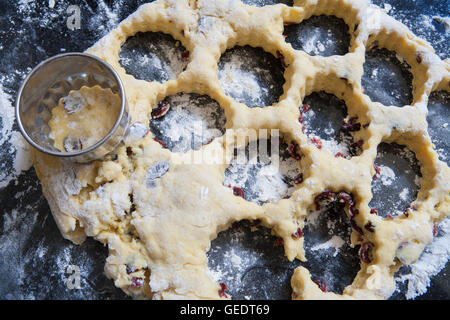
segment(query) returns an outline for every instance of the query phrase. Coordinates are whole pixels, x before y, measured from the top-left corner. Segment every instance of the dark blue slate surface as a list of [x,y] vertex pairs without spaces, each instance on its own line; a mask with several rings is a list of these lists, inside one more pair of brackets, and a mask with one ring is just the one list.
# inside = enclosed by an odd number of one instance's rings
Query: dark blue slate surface
[[[127,299],[126,295],[114,287],[113,283],[104,276],[103,267],[108,250],[94,240],[87,240],[82,246],[76,246],[61,237],[54,222],[34,171],[30,169],[19,176],[0,192],[0,202],[3,209],[0,218],[0,299]],[[66,26],[68,3],[57,1],[53,9],[48,7],[47,2],[25,6],[17,2],[0,0],[0,81],[5,92],[13,97],[27,72],[39,62],[57,53],[72,51],[83,51],[105,34],[141,4],[149,1],[103,1],[75,0],[70,3],[80,5],[82,15],[81,30],[69,31]],[[280,247],[273,248],[274,239],[268,230],[263,229],[254,233],[247,232],[232,245],[248,250],[249,255],[255,252],[263,254],[263,258],[245,272],[239,281],[240,287],[229,286],[229,292],[236,298],[252,297],[257,298],[285,299],[290,297],[289,276],[299,262],[289,263]],[[378,5],[391,4],[393,9],[388,12],[404,23],[416,33],[431,42],[441,58],[447,58],[449,46],[448,34],[442,22],[431,17],[436,16],[447,16],[449,11],[449,1],[426,0],[410,2],[398,0],[381,1],[373,0]],[[340,291],[345,285],[349,284],[358,267],[354,249],[347,248],[337,258],[341,263],[327,270],[319,266],[324,265],[323,257],[307,254],[313,278],[319,279],[339,276],[344,281],[337,283],[329,283],[329,289]],[[442,128],[442,114],[449,115],[449,94],[435,96],[430,104],[437,112],[430,112],[430,132],[437,147],[444,150],[442,156],[448,162],[448,129]],[[246,229],[246,223],[222,233],[213,242],[210,254],[215,265],[227,265],[227,256],[223,253],[232,250],[231,243],[236,237],[236,229]],[[433,280],[427,293],[417,299],[446,299],[450,298],[448,266]],[[68,290],[64,282],[66,276],[65,267],[70,264],[80,266],[82,277],[81,290]],[[5,164],[2,170],[9,173],[12,169],[12,156],[6,151],[10,146],[6,143],[0,152],[0,161]],[[305,235],[318,241],[323,241],[329,230],[305,230]],[[338,223],[343,225],[342,231],[348,239],[348,224],[339,213],[330,213]],[[277,3],[272,0],[245,0],[246,3],[260,5]],[[404,287],[394,295],[394,299],[404,299]],[[382,190],[375,198],[382,198],[382,194],[390,190]],[[430,24],[424,24],[424,16],[430,18]],[[295,30],[288,35],[288,40],[295,37]],[[267,97],[268,101],[275,101],[278,97]],[[279,92],[280,86],[272,91]],[[393,157],[386,157],[389,163]],[[378,202],[387,206],[391,204]],[[390,154],[395,157],[395,151]]]

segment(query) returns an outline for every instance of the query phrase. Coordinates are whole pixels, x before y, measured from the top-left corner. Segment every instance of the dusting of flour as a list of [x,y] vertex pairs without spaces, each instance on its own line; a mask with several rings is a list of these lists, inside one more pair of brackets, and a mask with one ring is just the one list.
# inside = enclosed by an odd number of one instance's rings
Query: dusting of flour
[[5,92],[0,81],[0,110],[1,126],[0,131],[1,135],[0,140],[0,149],[8,151],[1,158],[7,157],[12,159],[12,170],[9,170],[6,166],[4,160],[0,166],[0,188],[4,188],[15,178],[22,172],[27,170],[32,166],[29,153],[29,147],[19,132],[13,129],[15,121],[15,114],[12,102],[13,98]]
[[427,292],[428,287],[430,286],[431,278],[439,273],[444,268],[448,261],[450,254],[450,218],[447,218],[439,224],[440,232],[434,239],[432,244],[426,247],[422,253],[418,261],[410,266],[411,270],[410,274],[401,275],[396,278],[396,281],[401,282],[407,282],[407,286],[406,299],[412,299]]

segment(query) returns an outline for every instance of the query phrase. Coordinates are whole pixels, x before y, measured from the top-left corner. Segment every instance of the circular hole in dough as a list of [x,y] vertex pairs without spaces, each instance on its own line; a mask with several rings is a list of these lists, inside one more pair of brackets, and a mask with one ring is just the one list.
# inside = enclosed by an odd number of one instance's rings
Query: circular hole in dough
[[268,5],[284,4],[288,6],[293,6],[293,0],[241,0],[244,4],[249,5],[254,5],[260,7],[262,7]]
[[[281,140],[278,144],[279,162],[272,158],[272,150],[271,139],[261,139],[256,141],[252,141],[243,149],[235,149],[234,157],[225,172],[224,185],[232,188],[235,195],[256,203],[260,205],[277,202],[282,199],[289,198],[299,184],[303,183],[303,177],[300,170],[298,161],[292,157],[288,150],[289,145]],[[259,152],[250,152],[250,150],[256,150]]]
[[164,103],[168,103],[169,109],[163,116],[150,120],[149,126],[154,138],[158,139],[168,149],[174,152],[187,152],[190,150],[197,150],[217,137],[222,136],[225,132],[225,124],[226,120],[224,112],[218,102],[206,95],[201,95],[194,93],[181,93],[169,96],[164,99]]
[[435,146],[441,160],[445,162],[450,166],[450,141],[448,137],[450,136],[450,128],[448,123],[450,118],[450,93],[446,91],[437,91],[439,92],[434,92],[430,95],[428,105],[428,114],[427,118],[428,124],[428,131]]
[[334,16],[318,15],[320,16],[314,16],[297,24],[285,26],[284,34],[286,37],[286,41],[291,44],[294,49],[303,51],[312,56],[316,56],[317,55],[326,57],[334,55],[344,55],[349,52],[350,40],[349,28],[343,20]]
[[156,81],[162,83],[167,81],[176,79],[185,69],[188,63],[186,56],[186,49],[177,41],[169,35],[159,32],[140,32],[135,35],[127,39],[121,49],[119,56],[121,65],[126,71],[129,74],[140,80]]
[[283,86],[285,82],[284,75],[284,68],[280,60],[269,53],[260,48],[255,48],[248,46],[236,46],[226,51],[220,58],[218,75],[220,83],[226,94],[234,99],[238,102],[246,104],[249,108],[269,106],[279,101],[279,97],[283,94]]
[[[347,117],[347,108],[345,102],[334,95],[322,91],[318,91],[306,96],[300,109],[304,125],[304,132],[314,144],[321,149],[329,152],[334,155],[338,155],[348,157],[352,155],[352,150],[353,138],[350,132],[358,131],[363,128],[356,117]],[[345,122],[348,129],[343,128]]]
[[375,47],[366,52],[366,60],[364,64],[364,74],[361,80],[361,84],[365,91],[365,94],[369,96],[372,101],[381,103],[387,106],[399,106],[409,105],[413,102],[412,87],[412,83],[413,77],[407,62],[405,61],[393,51],[388,50],[384,48]]
[[384,218],[388,217],[388,215],[395,216],[403,214],[404,210],[409,208],[411,202],[416,199],[420,185],[421,176],[420,169],[420,164],[415,155],[411,150],[404,146],[393,143],[389,144],[385,143],[381,143],[378,147],[377,158],[376,156],[375,165],[378,169],[379,173],[374,176],[374,180],[372,184],[372,188],[373,198],[369,204],[370,208],[374,208],[378,211],[378,215]]
[[294,268],[298,265],[298,261],[291,262],[285,257],[283,246],[276,243],[280,243],[277,237],[271,234],[271,230],[258,224],[258,220],[252,221],[245,220],[235,223],[228,229],[219,233],[216,239],[211,242],[211,249],[207,252],[208,262],[208,267],[215,281],[225,283],[233,300],[257,300],[261,299],[284,300],[290,299],[291,295],[290,279]]
[[338,294],[342,294],[344,288],[352,283],[354,278],[359,270],[360,264],[360,259],[358,253],[359,247],[352,248],[350,245],[350,240],[352,229],[347,216],[343,208],[339,207],[337,201],[333,201],[319,210],[310,211],[303,229],[305,254],[307,261],[300,264],[310,271],[312,280],[318,282],[322,285],[326,284],[327,290]]

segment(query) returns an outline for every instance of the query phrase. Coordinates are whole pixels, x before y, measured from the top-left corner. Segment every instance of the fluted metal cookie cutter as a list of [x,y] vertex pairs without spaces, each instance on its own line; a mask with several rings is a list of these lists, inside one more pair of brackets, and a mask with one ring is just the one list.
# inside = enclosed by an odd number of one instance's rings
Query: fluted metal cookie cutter
[[[119,144],[127,133],[129,124],[129,111],[123,84],[118,74],[108,63],[93,55],[82,53],[65,53],[50,58],[37,65],[25,79],[18,93],[15,109],[17,122],[22,135],[33,147],[46,154],[67,159],[75,162],[84,163],[99,159],[114,150]],[[112,129],[105,136],[88,148],[79,150],[70,150],[70,152],[62,152],[54,147],[54,142],[50,135],[49,121],[52,117],[52,109],[56,107],[60,99],[67,96],[71,90],[79,90],[82,86],[92,87],[98,85],[105,89],[109,89],[120,97],[120,111]]]

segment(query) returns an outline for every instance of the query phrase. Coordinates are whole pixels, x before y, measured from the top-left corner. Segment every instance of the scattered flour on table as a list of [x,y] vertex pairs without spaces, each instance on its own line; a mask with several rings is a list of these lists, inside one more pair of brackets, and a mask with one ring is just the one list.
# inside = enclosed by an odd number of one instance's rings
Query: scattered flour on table
[[433,16],[432,19],[443,24],[445,29],[446,34],[447,36],[450,32],[450,17]]
[[115,1],[112,8],[111,8],[102,0],[101,1],[97,1],[98,5],[98,12],[90,17],[89,22],[89,27],[93,29],[97,28],[97,29],[101,35],[104,35],[111,30],[116,27],[119,23],[119,17],[118,13],[123,5],[123,0]]
[[240,102],[245,102],[246,100],[250,100],[252,105],[264,105],[264,102],[261,97],[268,94],[268,88],[260,86],[256,73],[261,70],[253,70],[253,72],[246,71],[244,67],[246,66],[247,62],[241,55],[232,55],[231,60],[225,64],[223,69],[219,73],[219,79],[222,87],[226,93],[228,95],[233,97]]
[[[133,70],[139,69],[142,73],[134,74],[140,79],[147,79],[147,73],[150,65],[152,72],[161,76],[160,81],[176,80],[181,73],[185,70],[187,63],[182,57],[180,51],[180,43],[176,42],[174,47],[173,45],[158,41],[154,43],[149,40],[140,38],[139,40],[135,41],[133,39],[133,45],[141,42],[145,42],[145,48],[144,52],[135,48],[131,48],[128,54],[120,54],[120,63],[124,68],[133,67]],[[128,46],[126,42],[124,46]],[[156,79],[148,79],[153,81]]]
[[409,192],[409,189],[408,188],[404,188],[399,195],[400,199],[404,200],[405,202],[408,198]]
[[[20,0],[17,7],[19,14],[23,15],[23,23],[32,23],[44,28],[52,28],[53,23],[65,23],[67,18],[71,15],[66,11],[73,3],[67,0],[49,0],[47,3],[48,9],[42,10],[42,2],[35,0]],[[81,10],[81,19],[82,25],[87,19],[87,27],[92,30],[95,30],[100,37],[104,35],[118,25],[119,21],[119,14],[123,6],[125,1],[123,0],[114,1],[112,6],[109,6],[104,0],[96,1],[97,6],[93,12],[94,8],[90,6],[84,7]],[[39,11],[39,14],[34,14]]]
[[35,14],[42,6],[42,1],[32,0],[20,0],[17,7],[18,11],[23,17],[23,22],[27,24],[32,24],[37,25],[44,28],[51,28],[52,24],[62,17],[66,17],[66,11],[68,6],[70,5],[69,2],[61,0],[57,2],[64,5],[56,5],[56,0],[50,0],[47,4],[50,9],[43,10],[41,14],[37,15]]
[[[1,299],[17,299],[15,292],[19,286],[23,285],[26,278],[26,273],[25,269],[27,264],[32,261],[32,256],[26,255],[21,255],[21,251],[23,243],[28,235],[32,231],[33,227],[37,220],[38,213],[34,212],[33,208],[28,206],[19,210],[14,209],[9,212],[2,212],[3,221],[0,232],[0,255],[3,261],[9,262],[1,266],[1,272],[8,271],[9,277],[2,277],[2,289],[10,289],[5,295]],[[21,299],[34,299],[33,295],[29,292],[21,292]],[[20,221],[20,225],[16,224]]]
[[[20,133],[13,129],[15,121],[15,111],[12,103],[13,98],[3,90],[3,86],[0,80],[0,121],[1,125],[0,130],[1,137],[0,138],[0,148],[3,150],[7,150],[7,154],[1,155],[2,163],[0,166],[0,188],[6,187],[10,181],[17,177],[20,173],[29,169],[32,165],[29,152],[29,146]],[[7,170],[4,157],[12,157],[12,170]]]
[[447,218],[439,224],[440,231],[437,237],[435,237],[433,243],[425,248],[418,261],[410,266],[411,268],[411,273],[396,277],[396,281],[401,282],[407,281],[408,288],[407,286],[406,299],[412,299],[427,292],[432,277],[436,275],[444,268],[448,261],[450,254],[450,218]]
[[379,165],[380,171],[380,178],[383,185],[388,186],[392,184],[396,178],[395,172],[390,168],[391,167],[381,165],[380,167]]
[[[309,137],[310,139],[315,138],[319,139],[322,143],[322,149],[334,155],[340,153],[345,156],[349,156],[349,147],[352,143],[352,137],[341,132],[337,135],[334,128],[332,128],[330,123],[328,123],[328,127],[324,129],[324,133],[330,138],[326,139],[318,135],[318,131],[314,128],[310,128],[310,126],[306,125],[305,132]],[[310,123],[317,117],[320,117],[319,113],[315,112],[312,107],[307,111],[302,113],[303,118],[306,124]]]
[[334,249],[334,252],[333,257],[336,257],[339,252],[339,250],[345,243],[345,242],[341,237],[334,235],[333,235],[331,239],[323,243],[314,246],[309,250],[315,251],[327,249],[332,248]]
[[[400,8],[398,8],[386,3],[381,4],[380,1],[376,1],[384,12],[388,14],[404,24],[417,36],[428,41],[434,48],[442,60],[448,58],[448,48],[450,29],[450,17],[446,16],[445,17],[437,15],[417,14],[411,14],[408,9],[404,11]],[[438,26],[441,26],[445,32],[435,32],[438,30]]]
[[169,141],[173,144],[171,151],[175,152],[186,152],[192,149],[198,149],[203,145],[212,141],[214,138],[219,137],[224,133],[224,127],[226,120],[222,110],[217,102],[205,96],[181,93],[176,95],[170,96],[167,100],[171,106],[169,111],[162,117],[160,122],[152,121],[151,126],[152,130],[156,130],[163,134],[166,142]]
[[232,160],[225,174],[224,185],[242,188],[247,200],[253,201],[260,204],[277,202],[286,196],[290,196],[294,192],[295,188],[291,183],[291,185],[286,182],[286,178],[291,180],[299,173],[297,163],[293,158],[281,159],[278,167],[271,163],[256,162],[247,158],[245,163],[241,163],[237,158]]
[[388,13],[392,10],[392,6],[389,4],[387,4],[385,3],[383,8],[382,9],[384,12]]

